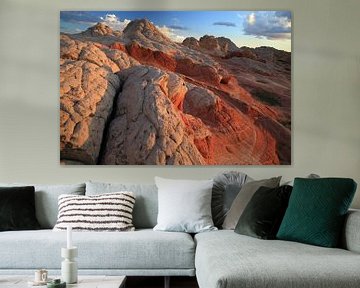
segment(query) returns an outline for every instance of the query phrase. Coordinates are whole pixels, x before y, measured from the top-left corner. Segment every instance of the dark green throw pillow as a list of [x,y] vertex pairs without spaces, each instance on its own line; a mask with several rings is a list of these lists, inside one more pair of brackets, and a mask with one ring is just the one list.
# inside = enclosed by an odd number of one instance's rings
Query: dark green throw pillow
[[31,230],[40,228],[35,212],[35,191],[34,187],[30,186],[24,187],[0,187],[0,231],[23,230]]
[[276,188],[260,187],[255,193],[246,207],[237,224],[235,230],[236,233],[262,239],[274,239],[277,233],[286,210],[292,189],[291,186],[286,185]]
[[356,183],[352,179],[344,178],[325,178],[311,179],[295,178],[293,190],[289,202],[289,204],[277,235],[277,238],[281,240],[295,241],[303,243],[326,247],[338,247],[340,237],[345,216],[350,206],[356,190]]

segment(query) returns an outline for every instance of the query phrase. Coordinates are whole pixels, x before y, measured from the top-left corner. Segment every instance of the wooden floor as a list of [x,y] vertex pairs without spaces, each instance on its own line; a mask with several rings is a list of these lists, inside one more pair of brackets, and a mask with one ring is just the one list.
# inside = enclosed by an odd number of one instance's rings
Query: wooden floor
[[[126,288],[133,288],[137,287],[146,288],[163,288],[164,286],[164,277],[134,277],[128,276],[126,282]],[[198,288],[197,282],[195,277],[171,277],[170,280],[170,287],[173,288]]]

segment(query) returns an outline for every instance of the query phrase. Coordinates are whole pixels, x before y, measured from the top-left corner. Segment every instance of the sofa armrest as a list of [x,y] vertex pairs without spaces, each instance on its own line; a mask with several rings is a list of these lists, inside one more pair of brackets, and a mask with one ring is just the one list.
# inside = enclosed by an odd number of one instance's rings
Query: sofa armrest
[[343,248],[347,249],[347,250],[355,252],[360,253],[360,210],[349,210],[349,211],[346,217],[344,225],[343,240]]

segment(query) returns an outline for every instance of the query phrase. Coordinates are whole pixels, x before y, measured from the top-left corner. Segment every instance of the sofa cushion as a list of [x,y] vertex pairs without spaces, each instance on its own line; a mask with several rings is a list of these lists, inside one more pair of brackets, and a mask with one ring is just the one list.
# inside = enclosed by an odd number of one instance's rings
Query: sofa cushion
[[39,229],[40,226],[36,218],[35,211],[34,186],[28,186],[26,187],[0,187],[0,231],[23,230]]
[[347,213],[341,240],[342,242],[342,247],[348,250],[355,252],[360,253],[360,232],[359,234],[360,228],[360,210],[358,210],[352,209]]
[[260,187],[253,196],[242,214],[234,230],[236,233],[263,239],[275,239],[277,233],[284,215],[287,208],[292,189],[292,186],[286,185],[280,187],[274,188]]
[[214,224],[217,228],[221,228],[225,218],[233,202],[240,190],[243,185],[247,182],[253,180],[244,173],[235,171],[228,171],[218,174],[214,179],[214,183],[212,191],[212,201],[211,205],[212,209],[212,215]]
[[190,180],[168,179],[157,177],[155,177],[155,181],[158,188],[158,193],[159,211],[157,219],[157,224],[153,230],[182,232],[195,233],[216,230],[213,223],[211,212],[211,203],[213,180]]
[[327,247],[338,247],[345,217],[355,194],[356,184],[352,179],[346,178],[321,178],[315,179],[295,178],[294,186],[285,215],[276,238],[283,240],[296,241],[309,244]]
[[[185,233],[169,232],[160,232],[148,229],[130,232],[72,232],[73,245],[78,247],[78,255],[77,260],[79,270],[110,269],[130,269],[194,269],[194,261],[195,245],[191,236]],[[46,267],[46,269],[60,269],[62,259],[60,253],[62,247],[66,247],[66,232],[57,232],[50,230],[37,230],[31,231],[1,232],[0,240],[0,269],[30,269],[34,270],[40,267]]]
[[303,288],[307,287],[316,288],[350,288],[357,287],[360,282],[359,264],[360,260],[360,254],[341,249],[326,248],[293,242],[276,240],[263,240],[237,234],[229,230],[223,230],[206,233],[202,233],[195,236],[196,248],[195,266],[198,283],[200,288],[261,288],[265,287],[288,288]]
[[70,195],[64,194],[59,197],[59,213],[57,222],[53,230],[57,231],[66,230],[70,224],[74,231],[115,231],[119,232],[124,231],[133,231],[134,227],[132,221],[132,213],[135,201],[135,198],[132,192],[123,191],[98,195],[86,196]]
[[41,228],[48,229],[53,228],[56,223],[58,214],[58,198],[61,194],[84,195],[85,193],[85,184],[74,184],[52,185],[39,185],[25,184],[27,185],[17,183],[15,184],[4,183],[0,183],[0,186],[8,187],[11,186],[35,186],[35,199],[36,217],[40,224]]
[[134,193],[136,200],[133,212],[133,223],[136,229],[147,228],[152,228],[156,225],[157,221],[158,207],[158,197],[157,188],[155,184],[130,184],[112,183],[90,182],[86,182],[86,195],[96,195],[106,193],[124,191],[130,191]]
[[273,178],[254,181],[249,182],[243,185],[233,202],[230,209],[225,217],[223,225],[223,229],[230,229],[234,230],[239,219],[250,200],[255,193],[261,186],[266,187],[273,188],[278,187],[281,177],[273,177]]

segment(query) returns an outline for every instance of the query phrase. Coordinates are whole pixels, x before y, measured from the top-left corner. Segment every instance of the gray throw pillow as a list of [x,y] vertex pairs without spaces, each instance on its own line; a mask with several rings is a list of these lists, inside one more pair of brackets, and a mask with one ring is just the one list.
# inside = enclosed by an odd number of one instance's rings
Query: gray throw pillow
[[[75,184],[53,185],[40,185],[26,184],[26,186],[35,186],[35,201],[36,217],[42,229],[52,229],[55,225],[57,220],[58,212],[58,197],[62,194],[81,195],[85,195],[85,183],[80,184]],[[4,183],[0,183],[0,186],[7,187],[14,186],[18,187],[20,186],[24,186],[24,184],[15,183],[15,184]]]
[[243,185],[247,182],[251,181],[252,179],[244,173],[235,171],[227,171],[217,175],[214,179],[214,183],[212,191],[212,204],[211,202],[212,214],[213,219],[215,227],[221,228],[225,218],[233,202],[240,190]]
[[157,224],[153,230],[182,232],[195,233],[216,230],[218,229],[214,227],[211,212],[211,200],[213,180],[198,181],[192,180],[184,180],[166,179],[158,177],[155,177],[155,182],[158,189],[158,200],[159,210],[157,220]]
[[223,229],[234,230],[241,216],[247,205],[257,190],[262,186],[272,188],[278,187],[280,182],[281,176],[280,177],[276,177],[268,179],[261,180],[249,182],[243,185],[240,191],[235,199],[232,204],[230,209],[227,214],[222,225]]

